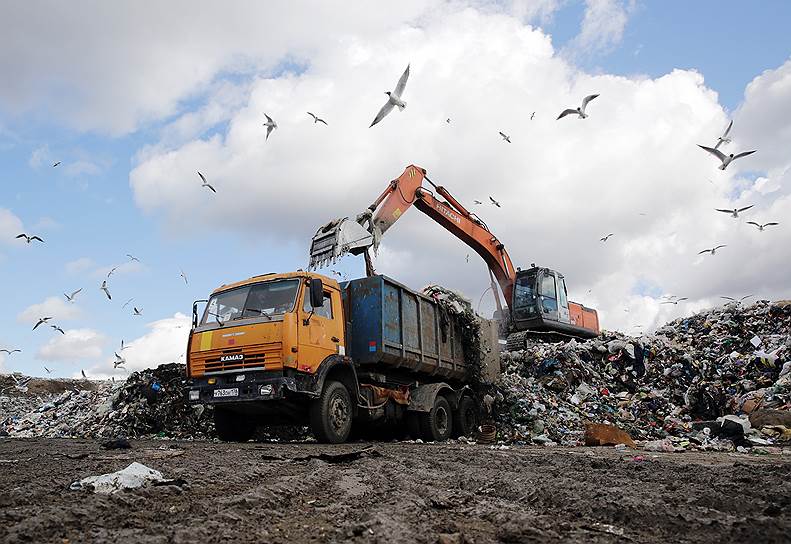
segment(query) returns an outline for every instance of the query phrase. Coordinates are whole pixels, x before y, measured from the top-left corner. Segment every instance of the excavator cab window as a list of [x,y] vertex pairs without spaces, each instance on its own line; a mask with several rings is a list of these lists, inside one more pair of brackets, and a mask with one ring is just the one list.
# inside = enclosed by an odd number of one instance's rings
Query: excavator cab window
[[556,315],[558,309],[557,294],[555,275],[551,273],[544,273],[542,276],[540,290],[543,312],[546,314],[555,313]]
[[514,286],[514,317],[517,319],[528,319],[537,315],[537,311],[536,298],[537,294],[536,283],[536,275],[534,272],[519,275],[516,280]]

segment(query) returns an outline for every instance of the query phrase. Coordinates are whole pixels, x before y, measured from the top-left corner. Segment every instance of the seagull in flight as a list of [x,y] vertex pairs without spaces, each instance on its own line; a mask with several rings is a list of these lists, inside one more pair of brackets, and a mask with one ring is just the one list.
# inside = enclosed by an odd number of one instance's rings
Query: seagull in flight
[[499,208],[501,207],[500,203],[494,199],[490,196],[489,195],[489,199],[492,204]]
[[318,117],[314,114],[310,112],[306,112],[314,119],[314,124],[315,124],[319,122],[325,124],[326,127],[328,125],[326,121]]
[[188,285],[188,280],[186,275],[183,270],[184,269],[180,269],[180,275],[184,280],[185,281],[185,285]]
[[707,253],[710,253],[712,256],[716,254],[716,250],[727,246],[725,245],[718,245],[714,247],[709,249],[705,249],[701,251],[698,253],[699,255]]
[[369,127],[370,128],[379,122],[390,113],[396,105],[400,111],[404,110],[407,104],[401,99],[410,73],[410,67],[409,63],[404,72],[401,76],[395,88],[392,92],[384,92],[388,95],[388,99],[384,106],[380,109],[375,118]]
[[504,141],[509,142],[507,143],[512,143],[509,136],[504,133],[500,131],[499,133]]
[[601,238],[600,239],[601,242],[607,242],[610,237],[614,235],[614,233],[610,233]]
[[568,108],[561,112],[557,119],[558,120],[568,115],[577,114],[579,119],[584,119],[589,116],[585,113],[587,105],[594,99],[600,95],[598,94],[593,94],[585,97],[582,101],[581,107],[575,108]]
[[754,205],[744,207],[740,208],[728,209],[715,209],[716,211],[730,214],[732,218],[738,218],[738,214],[749,209],[753,207]]
[[214,193],[216,193],[216,191],[207,181],[204,175],[199,171],[197,172],[202,181],[202,187],[205,187],[209,189]]
[[64,293],[64,295],[68,302],[73,303],[76,296],[76,295],[82,291],[82,288],[81,288],[69,294]]
[[16,352],[21,352],[21,349],[12,349],[2,348],[4,349],[0,349],[0,352],[3,352],[9,355],[10,355]]
[[447,118],[446,121],[447,124],[450,124],[451,123],[451,119],[449,118]]
[[65,331],[60,327],[56,325],[50,325],[50,327],[59,332],[65,335]]
[[48,322],[53,318],[51,317],[43,317],[38,320],[38,321],[34,326],[32,330],[36,330],[40,325],[44,324],[48,324]]
[[50,368],[49,370],[46,366],[43,367],[47,373],[48,374],[52,373],[51,372]]
[[61,163],[61,161],[59,161],[55,162],[52,166],[54,168],[60,165]]
[[274,129],[278,128],[278,126],[276,122],[269,116],[265,113],[264,114],[267,120],[268,121],[261,126],[267,126],[266,141]]
[[100,288],[106,295],[109,301],[110,299],[111,301],[111,295],[107,286],[107,281],[103,280],[101,285]]
[[106,277],[109,279],[109,278],[118,268],[118,266],[115,266],[111,268]]
[[473,203],[476,205],[481,205],[483,202],[479,200],[473,200]]
[[733,120],[732,119],[724,132],[721,137],[719,137],[714,149],[719,149],[720,145],[729,143],[732,141],[727,137],[731,129],[733,124]]
[[115,358],[116,358],[113,364],[114,369],[124,365],[126,363],[125,359],[118,354],[119,353],[114,353]]
[[750,295],[746,295],[738,299],[732,297],[726,296],[720,296],[720,298],[739,304],[741,303],[748,298],[755,296],[751,294]]
[[122,310],[123,309],[130,303],[135,299],[133,298],[131,298],[125,302],[122,306]]
[[534,118],[536,112],[535,111],[531,113],[530,120],[532,121]]
[[469,261],[470,255],[468,254],[466,254],[466,262],[469,263]]
[[133,315],[137,316],[141,316],[143,315],[142,310],[142,308],[140,309],[133,307]]
[[756,226],[759,230],[760,231],[764,231],[766,226],[770,226],[779,225],[779,223],[777,222],[771,222],[760,224],[752,221],[748,221],[747,224],[750,224]]
[[125,346],[124,341],[122,338],[120,346],[120,351],[122,351],[128,348],[128,346]]
[[126,255],[130,260],[131,261],[138,262],[139,264],[140,260],[139,259],[130,254],[126,254]]
[[669,300],[661,302],[660,304],[672,304],[676,305],[680,302],[686,300],[688,300],[688,297],[681,297],[674,300]]
[[85,370],[81,370],[81,374],[84,379],[87,379],[87,377],[84,371]]
[[698,144],[698,146],[716,157],[720,160],[722,164],[718,168],[724,171],[730,163],[739,158],[744,157],[756,152],[757,150],[746,151],[736,154],[732,154],[726,155],[716,148],[712,148],[704,146]]
[[29,236],[24,233],[22,233],[18,235],[14,238],[19,239],[24,238],[27,244],[31,244],[31,241],[36,240],[43,243],[45,241],[39,237],[40,236],[33,235],[35,236]]

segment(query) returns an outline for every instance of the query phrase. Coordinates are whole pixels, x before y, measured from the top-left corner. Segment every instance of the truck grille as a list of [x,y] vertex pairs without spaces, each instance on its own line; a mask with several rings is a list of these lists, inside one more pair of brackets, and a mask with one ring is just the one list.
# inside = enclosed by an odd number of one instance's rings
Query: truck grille
[[[282,344],[278,342],[269,344],[226,349],[204,351],[192,354],[190,360],[190,370],[192,376],[230,371],[235,371],[256,368],[276,369],[281,367],[281,352]],[[222,361],[220,357],[240,353],[244,354],[244,360]]]

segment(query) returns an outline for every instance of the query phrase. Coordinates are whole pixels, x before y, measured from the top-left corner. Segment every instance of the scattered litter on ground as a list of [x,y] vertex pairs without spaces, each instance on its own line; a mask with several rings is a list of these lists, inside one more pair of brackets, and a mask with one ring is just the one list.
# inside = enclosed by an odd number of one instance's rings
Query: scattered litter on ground
[[161,473],[137,462],[134,462],[125,468],[116,472],[97,476],[92,476],[84,478],[71,484],[70,489],[74,491],[85,489],[90,489],[96,493],[108,494],[113,493],[126,489],[133,489],[141,487],[149,483],[161,482],[165,481]]

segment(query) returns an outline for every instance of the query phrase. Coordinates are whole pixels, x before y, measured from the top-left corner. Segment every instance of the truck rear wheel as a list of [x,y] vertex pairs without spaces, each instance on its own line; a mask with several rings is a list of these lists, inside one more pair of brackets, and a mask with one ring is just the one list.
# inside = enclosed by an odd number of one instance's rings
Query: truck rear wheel
[[255,423],[247,416],[233,412],[225,408],[214,407],[214,421],[217,434],[220,440],[227,442],[246,442],[251,438],[255,430]]
[[453,418],[451,408],[449,403],[445,397],[438,395],[435,400],[433,407],[429,412],[420,413],[420,423],[424,441],[446,441],[451,435],[453,423]]
[[342,443],[346,441],[351,431],[353,412],[351,397],[347,389],[342,383],[335,381],[327,381],[319,398],[313,401],[310,407],[310,426],[315,437],[319,442],[328,443]]
[[477,403],[471,396],[465,396],[460,399],[457,410],[453,415],[453,432],[455,437],[463,436],[469,438],[474,437],[479,424],[479,412]]

